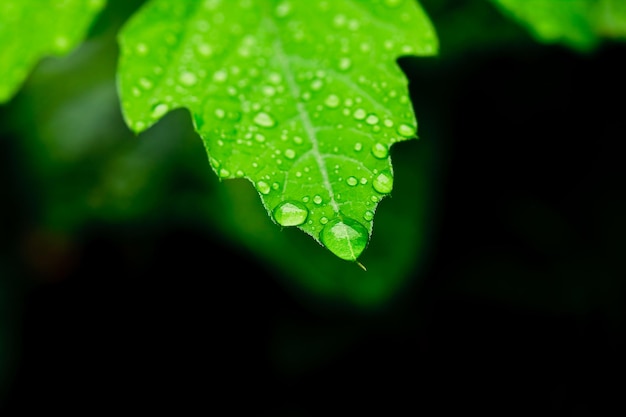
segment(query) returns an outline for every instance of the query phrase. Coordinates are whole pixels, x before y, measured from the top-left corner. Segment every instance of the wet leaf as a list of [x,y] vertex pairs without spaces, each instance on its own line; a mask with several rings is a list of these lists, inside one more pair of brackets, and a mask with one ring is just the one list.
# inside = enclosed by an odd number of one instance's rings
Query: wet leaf
[[119,64],[118,83],[125,120],[132,130],[140,134],[174,108],[189,108],[196,130],[203,140],[213,170],[221,179],[246,178],[254,185],[268,214],[280,227],[298,227],[343,259],[355,261],[365,248],[372,234],[374,213],[379,202],[392,192],[394,176],[388,149],[396,142],[416,138],[417,124],[408,94],[407,79],[395,60],[402,55],[435,55],[438,47],[436,36],[429,19],[416,1],[407,0],[335,1],[304,2],[296,1],[224,1],[182,2],[152,0],[133,16],[120,34],[121,56]]
[[71,51],[83,38],[93,20],[106,4],[106,0],[2,0],[0,4],[0,60],[0,103],[8,101],[15,94],[30,72],[40,59],[47,56],[64,55]]
[[622,0],[491,0],[506,15],[524,25],[538,41],[548,43],[561,43],[577,50],[584,51],[593,50],[602,39],[626,39],[626,2]]

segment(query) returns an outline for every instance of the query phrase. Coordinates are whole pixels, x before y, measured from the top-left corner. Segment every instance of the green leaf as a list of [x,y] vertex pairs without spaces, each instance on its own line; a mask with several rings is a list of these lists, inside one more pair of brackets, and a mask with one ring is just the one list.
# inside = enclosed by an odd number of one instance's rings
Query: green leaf
[[14,95],[38,61],[46,56],[67,54],[82,40],[94,18],[106,4],[106,0],[2,0],[0,4],[0,60],[0,103],[6,102]]
[[574,49],[582,51],[593,50],[602,39],[626,39],[626,1],[622,0],[491,0],[505,15],[524,25],[538,41],[546,43],[562,43]]
[[435,55],[438,47],[436,36],[430,21],[417,2],[412,0],[330,1],[230,1],[210,0],[194,2],[152,0],[133,16],[120,34],[121,55],[118,72],[118,84],[125,121],[137,133],[146,130],[172,109],[185,108],[190,110],[195,128],[203,140],[213,170],[221,179],[246,178],[255,186],[267,212],[277,224],[286,227],[298,227],[343,259],[354,261],[365,248],[372,233],[374,213],[378,204],[393,189],[393,173],[388,149],[395,143],[416,137],[417,124],[408,94],[407,79],[395,61],[401,55]]

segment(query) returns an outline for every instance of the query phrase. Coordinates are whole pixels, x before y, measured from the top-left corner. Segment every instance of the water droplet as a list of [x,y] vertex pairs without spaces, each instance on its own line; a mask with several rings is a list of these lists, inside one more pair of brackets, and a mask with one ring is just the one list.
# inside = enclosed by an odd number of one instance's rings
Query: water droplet
[[399,6],[402,2],[402,0],[384,0],[384,4],[387,6],[392,8],[395,7]]
[[287,2],[283,2],[276,6],[275,13],[277,17],[281,18],[285,17],[290,13],[291,9],[291,5]]
[[155,105],[152,108],[151,116],[156,119],[161,117],[166,114],[169,110],[169,106],[167,104],[163,103],[159,103]]
[[353,114],[354,119],[359,120],[364,120],[367,115],[364,109],[358,108],[360,109],[356,109]]
[[358,152],[362,150],[362,144],[359,142],[357,142],[354,147],[354,150]]
[[295,158],[295,151],[292,149],[289,149],[285,150],[284,154],[286,158],[291,160]]
[[407,138],[413,137],[416,133],[415,128],[407,124],[402,124],[398,126],[397,131],[398,134],[403,136]]
[[352,63],[350,58],[346,57],[342,57],[339,61],[338,66],[340,70],[345,71],[349,69],[350,68]]
[[270,191],[270,186],[264,181],[258,181],[256,185],[257,190],[261,193],[265,195],[267,195]]
[[320,90],[323,86],[323,81],[319,79],[313,80],[310,86],[312,90],[316,91]]
[[279,73],[273,72],[269,74],[269,81],[274,84],[277,85],[281,83],[282,81],[282,77]]
[[324,216],[322,217],[321,217],[319,221],[320,221],[320,223],[324,225],[328,223],[328,218]]
[[222,119],[225,117],[225,111],[223,109],[219,108],[218,108],[216,109],[215,109],[214,113],[217,118]]
[[340,99],[337,95],[333,94],[331,94],[326,98],[324,102],[326,106],[330,108],[334,108],[338,107],[340,103]]
[[373,188],[378,192],[384,194],[390,193],[393,187],[393,176],[388,170],[384,170],[377,175],[374,179],[372,183]]
[[135,48],[137,54],[142,55],[146,55],[149,51],[149,50],[148,46],[144,43],[138,43]]
[[226,169],[222,168],[221,170],[220,168],[218,175],[222,178],[226,178],[226,177],[230,176],[230,171]]
[[153,86],[153,85],[152,81],[144,77],[143,77],[139,79],[139,82],[140,86],[147,90],[151,89]]
[[384,122],[383,122],[386,127],[392,127],[394,123],[393,122],[391,119],[385,119]]
[[352,176],[350,177],[348,177],[346,181],[349,186],[356,186],[358,182],[357,178]]
[[227,80],[228,74],[225,70],[218,70],[218,71],[214,73],[213,78],[216,82],[223,82]]
[[374,215],[375,214],[371,211],[369,210],[364,213],[363,218],[367,221],[371,221],[373,219]]
[[372,146],[371,152],[373,156],[379,159],[383,159],[387,157],[388,155],[388,147],[385,145],[381,143],[377,143]]
[[322,203],[323,200],[321,196],[319,195],[315,195],[313,199],[313,202],[318,205]]
[[274,119],[269,114],[264,112],[257,113],[253,120],[259,126],[269,128],[273,127],[276,123]]
[[365,121],[366,123],[370,125],[374,125],[378,123],[379,119],[376,115],[372,114],[368,115]]
[[191,87],[191,86],[195,85],[197,81],[197,76],[192,72],[186,71],[182,73],[181,73],[179,77],[179,80],[183,85]]
[[362,224],[355,220],[348,218],[341,218],[337,217],[326,224],[320,234],[320,240],[330,251],[340,258],[349,261],[355,261],[363,251],[367,245],[368,239],[368,231]]
[[304,204],[296,201],[282,201],[273,211],[273,215],[276,222],[282,226],[297,226],[303,224],[306,220],[308,216],[308,210]]
[[265,96],[270,97],[274,96],[276,92],[276,89],[272,86],[267,85],[262,87],[262,92]]

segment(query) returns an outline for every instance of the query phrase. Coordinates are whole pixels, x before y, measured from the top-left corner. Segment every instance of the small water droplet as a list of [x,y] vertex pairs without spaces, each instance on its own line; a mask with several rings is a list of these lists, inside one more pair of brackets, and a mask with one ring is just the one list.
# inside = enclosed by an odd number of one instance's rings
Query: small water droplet
[[358,183],[358,181],[356,177],[350,176],[352,177],[348,177],[346,181],[349,186],[356,186]]
[[153,82],[150,80],[144,77],[143,77],[139,79],[139,82],[140,86],[147,90],[151,89],[153,86]]
[[362,150],[362,144],[359,142],[357,142],[354,147],[354,150],[358,152]]
[[363,251],[367,245],[368,239],[368,231],[362,224],[357,221],[350,218],[341,218],[337,217],[327,223],[322,230],[320,234],[320,241],[333,253],[340,258],[349,261],[355,261]]
[[388,155],[388,147],[385,145],[381,143],[377,143],[372,146],[372,147],[371,151],[372,155],[378,159],[383,159],[387,157]]
[[352,63],[350,58],[346,57],[342,57],[339,61],[338,66],[340,70],[345,71],[349,69],[350,69]]
[[149,51],[149,50],[148,46],[144,43],[138,43],[135,48],[136,51],[138,55],[146,55]]
[[321,196],[319,195],[315,195],[313,199],[313,202],[318,205],[320,205],[321,204],[323,200]]
[[219,108],[218,108],[216,109],[215,109],[214,113],[217,118],[222,119],[225,117],[225,111],[223,109]]
[[181,73],[179,77],[179,81],[184,85],[190,87],[196,84],[197,80],[197,76],[192,72],[188,71],[185,71]]
[[364,109],[359,108],[354,111],[353,114],[354,119],[358,120],[362,120],[366,118],[367,115]]
[[273,86],[267,85],[262,87],[262,92],[265,96],[270,97],[274,96],[276,92],[276,90]]
[[297,226],[303,224],[306,220],[308,216],[308,210],[304,204],[296,201],[282,201],[273,211],[273,215],[276,222],[282,226]]
[[230,171],[226,169],[222,168],[221,170],[220,168],[218,175],[222,178],[226,178],[226,177],[230,176]]
[[156,119],[161,117],[166,114],[169,110],[169,106],[167,104],[163,103],[159,103],[155,105],[152,108],[151,116]]
[[388,170],[384,170],[377,175],[374,179],[372,183],[373,188],[379,193],[386,194],[390,193],[393,187],[393,176]]
[[322,217],[321,217],[319,221],[320,221],[320,223],[324,225],[328,223],[328,218],[324,216]]
[[312,90],[316,91],[320,90],[323,86],[323,81],[319,79],[314,79],[316,80],[312,81],[310,86]]
[[368,115],[365,121],[366,123],[370,125],[374,125],[378,123],[379,119],[376,115],[372,114]]
[[294,159],[296,154],[294,150],[292,149],[288,149],[286,150],[285,150],[284,154],[286,158],[291,160]]
[[219,82],[225,82],[228,77],[228,73],[224,70],[218,70],[218,71],[214,73],[213,77],[214,81]]
[[373,219],[374,215],[375,214],[371,211],[369,210],[364,213],[363,218],[367,221],[371,221]]
[[261,112],[256,114],[253,120],[258,126],[269,128],[273,127],[276,123],[272,116],[267,113],[263,112]]
[[291,5],[287,2],[283,2],[276,6],[275,11],[276,16],[280,18],[286,17],[290,12],[291,10]]
[[330,94],[325,100],[324,102],[326,106],[330,108],[334,108],[338,107],[340,103],[340,99],[337,95],[333,94]]
[[415,128],[407,124],[402,124],[398,126],[397,131],[398,134],[407,138],[413,137],[416,133]]
[[270,191],[270,186],[264,181],[259,181],[256,183],[256,187],[259,192],[265,195],[267,195]]

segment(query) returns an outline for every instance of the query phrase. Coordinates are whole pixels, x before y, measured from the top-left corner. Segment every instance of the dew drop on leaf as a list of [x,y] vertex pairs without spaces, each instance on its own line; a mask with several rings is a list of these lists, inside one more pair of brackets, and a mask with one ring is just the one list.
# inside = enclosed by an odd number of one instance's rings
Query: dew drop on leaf
[[374,157],[378,159],[383,159],[387,157],[388,155],[388,147],[385,145],[381,143],[377,143],[372,146],[371,152]]
[[368,231],[362,224],[357,221],[350,218],[341,218],[337,217],[326,224],[320,234],[320,241],[332,252],[337,256],[342,259],[350,261],[355,261],[365,248],[368,240]]
[[169,110],[169,106],[167,104],[163,103],[159,103],[155,105],[152,108],[151,116],[156,119],[161,117],[166,114]]
[[366,123],[370,125],[374,125],[378,123],[379,119],[376,115],[372,114],[368,115],[365,121]]
[[264,181],[259,181],[256,183],[256,187],[258,191],[262,194],[267,195],[270,191],[270,187],[268,183]]
[[390,193],[393,187],[393,177],[388,170],[384,170],[377,175],[374,179],[372,183],[373,188],[379,193],[386,194]]
[[324,102],[327,107],[331,108],[335,108],[340,104],[340,100],[338,96],[334,94],[331,94],[326,98]]
[[273,215],[276,222],[282,226],[297,226],[303,224],[306,220],[308,216],[308,210],[304,204],[296,201],[282,201],[273,211]]
[[357,178],[352,176],[350,177],[348,177],[346,181],[349,186],[356,186],[358,182]]
[[367,115],[364,109],[356,109],[353,114],[354,119],[359,120],[364,120]]
[[414,128],[407,124],[400,124],[397,129],[397,133],[405,137],[409,138],[414,136],[416,132]]
[[264,112],[260,112],[255,115],[254,119],[254,123],[261,127],[271,128],[271,127],[275,126],[276,123],[274,119],[269,114]]
[[195,85],[197,81],[197,76],[192,72],[186,71],[182,73],[181,73],[179,77],[179,81],[184,85],[190,87]]

